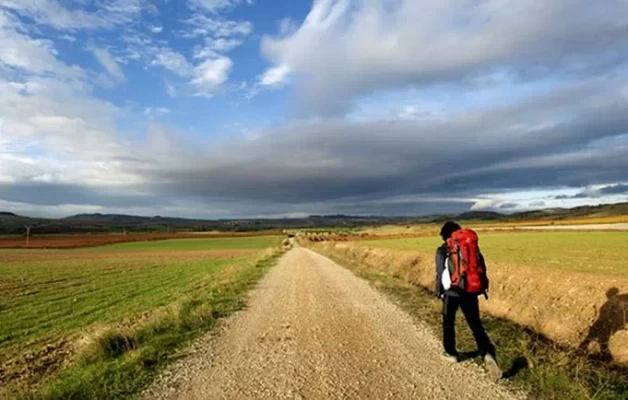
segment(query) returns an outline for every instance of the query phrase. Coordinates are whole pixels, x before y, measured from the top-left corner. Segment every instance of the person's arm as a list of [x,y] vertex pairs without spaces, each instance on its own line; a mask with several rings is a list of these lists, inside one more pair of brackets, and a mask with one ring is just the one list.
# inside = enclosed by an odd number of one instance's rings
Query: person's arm
[[441,298],[444,293],[444,289],[442,285],[442,275],[445,268],[445,264],[446,254],[442,246],[437,249],[436,254],[435,260],[436,272],[435,293],[437,297]]
[[480,250],[479,255],[479,260],[478,260],[480,264],[483,268],[484,270],[484,274],[485,282],[483,282],[484,290],[484,295],[487,300],[488,298],[488,294],[490,284],[490,280],[488,278],[487,267],[483,255]]
[[487,267],[485,261],[485,260],[482,253],[480,251],[479,254],[479,262],[482,267],[483,267],[485,272],[487,271]]

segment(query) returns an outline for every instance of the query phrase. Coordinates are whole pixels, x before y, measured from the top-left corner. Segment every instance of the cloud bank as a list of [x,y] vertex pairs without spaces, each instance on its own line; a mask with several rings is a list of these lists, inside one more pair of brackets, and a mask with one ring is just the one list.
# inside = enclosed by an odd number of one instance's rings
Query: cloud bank
[[[142,14],[160,12],[146,1],[96,2],[95,9],[67,8],[52,0],[25,2],[0,0],[0,157],[0,208],[52,215],[94,211],[211,217],[263,216],[302,213],[393,214],[397,215],[487,209],[507,212],[526,208],[628,200],[628,52],[628,2],[617,0],[594,2],[558,0],[550,2],[489,0],[476,2],[395,0],[316,0],[303,23],[282,23],[279,35],[264,34],[259,49],[268,62],[267,69],[253,72],[248,85],[291,93],[291,109],[285,109],[286,119],[250,134],[225,138],[185,138],[184,127],[159,123],[156,117],[171,114],[171,109],[140,105],[138,112],[98,96],[100,73],[118,85],[132,84],[124,66],[133,60],[144,63],[147,70],[160,69],[182,81],[168,86],[169,95],[215,96],[228,83],[235,63],[229,54],[254,32],[251,23],[221,14],[237,7],[258,7],[245,1],[189,0],[190,14],[177,33],[182,40],[193,38],[199,43],[189,56],[150,36],[163,33],[153,26],[143,33],[134,28],[122,34],[124,48],[110,48],[96,44],[87,49],[99,70],[72,63],[59,55],[60,42],[41,36],[32,23],[44,24],[66,35],[80,32],[117,30],[123,24],[137,25]],[[141,129],[140,134],[121,128],[120,122],[132,118]],[[354,113],[368,101],[373,112]],[[399,104],[386,104],[389,98],[404,98]]]

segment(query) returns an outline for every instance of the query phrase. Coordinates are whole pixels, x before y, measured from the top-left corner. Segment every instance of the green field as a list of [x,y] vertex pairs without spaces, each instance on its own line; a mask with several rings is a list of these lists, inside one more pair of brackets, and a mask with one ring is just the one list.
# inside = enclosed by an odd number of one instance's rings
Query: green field
[[[628,233],[624,232],[527,232],[523,233],[480,233],[480,246],[487,260],[489,267],[491,262],[519,265],[546,267],[582,272],[601,273],[628,277],[628,258],[621,256],[628,253]],[[433,254],[442,241],[439,237],[412,238],[362,241],[356,243],[365,246],[387,248],[397,250],[407,250]]]
[[124,250],[133,251],[193,251],[216,250],[243,249],[261,249],[266,248],[273,244],[277,244],[282,240],[275,236],[262,236],[258,237],[226,238],[175,239],[160,241],[132,242],[116,244],[81,250],[91,252],[114,251]]
[[[82,354],[66,354],[77,349],[73,345],[84,332],[101,331],[121,329],[132,334],[133,348],[157,348],[161,352],[156,357],[162,361],[181,343],[210,327],[215,316],[225,315],[241,306],[241,297],[252,283],[258,279],[265,269],[259,267],[267,248],[277,248],[282,238],[266,237],[191,239],[128,243],[86,249],[66,250],[0,250],[0,374],[0,387],[16,379],[28,387],[41,380],[63,379],[59,397],[79,393],[79,398],[132,393],[148,380],[153,371],[134,371],[142,379],[111,383],[101,374],[117,374],[117,367],[135,365],[143,358],[136,354],[128,364],[118,357],[98,359],[97,364],[103,362],[95,376],[113,391],[101,391],[98,383],[81,375],[92,368],[88,364],[69,370],[74,378],[55,378],[62,369],[54,365],[76,361]],[[49,346],[54,354],[59,343],[63,343],[60,355],[46,354],[39,360],[40,349]],[[162,317],[164,313],[175,313],[166,323],[153,320]],[[162,334],[169,339],[165,343],[157,344],[150,342]],[[85,384],[97,387],[92,394],[83,392]],[[159,335],[151,331],[154,324],[160,324]],[[32,371],[32,366],[42,366],[42,371]],[[19,368],[27,368],[27,374],[18,373]],[[50,391],[45,397],[56,398]]]

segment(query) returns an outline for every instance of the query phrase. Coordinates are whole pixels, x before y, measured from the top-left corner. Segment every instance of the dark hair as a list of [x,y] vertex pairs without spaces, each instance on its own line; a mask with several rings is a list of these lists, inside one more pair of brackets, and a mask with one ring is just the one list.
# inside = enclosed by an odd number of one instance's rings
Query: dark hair
[[444,241],[445,241],[450,238],[453,233],[453,232],[457,231],[461,229],[461,226],[455,222],[451,221],[447,221],[442,227],[440,231],[440,235]]

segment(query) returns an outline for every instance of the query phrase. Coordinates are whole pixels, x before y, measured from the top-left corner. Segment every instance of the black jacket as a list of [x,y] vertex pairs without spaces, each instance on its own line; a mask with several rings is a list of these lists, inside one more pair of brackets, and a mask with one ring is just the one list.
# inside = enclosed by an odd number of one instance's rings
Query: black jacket
[[452,290],[445,291],[444,287],[442,285],[442,275],[446,268],[445,262],[447,257],[448,252],[446,243],[443,243],[436,251],[435,261],[436,269],[436,274],[435,293],[438,298],[445,294],[458,297],[460,294]]

